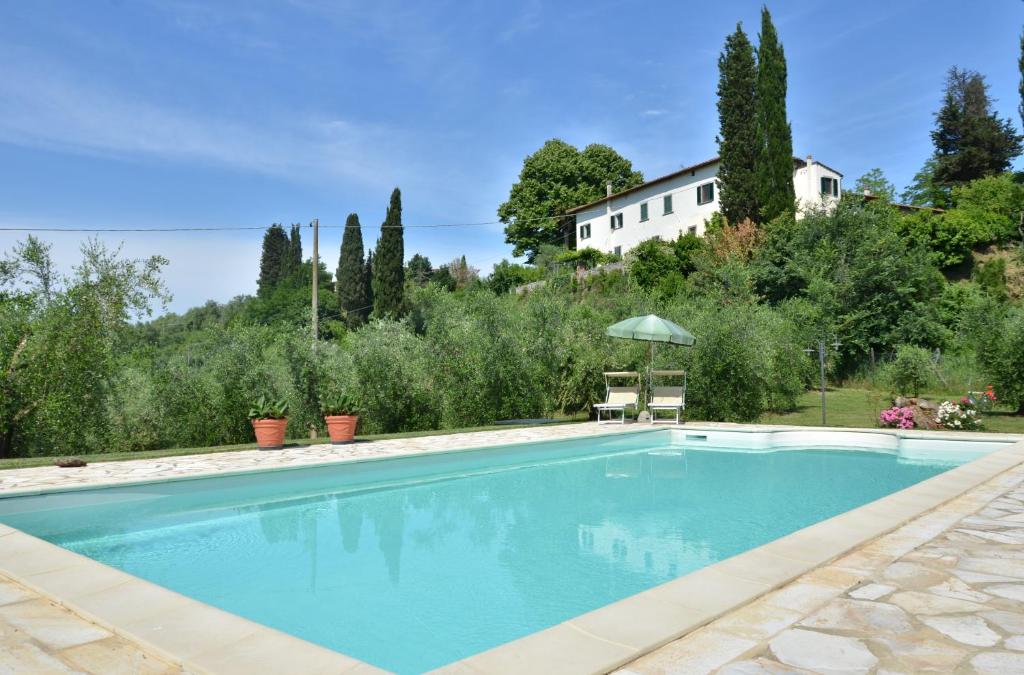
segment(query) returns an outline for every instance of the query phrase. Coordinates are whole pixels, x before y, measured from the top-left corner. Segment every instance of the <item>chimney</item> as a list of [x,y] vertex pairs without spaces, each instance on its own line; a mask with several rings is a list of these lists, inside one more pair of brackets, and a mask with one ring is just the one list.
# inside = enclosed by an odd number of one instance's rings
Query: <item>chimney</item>
[[613,185],[610,181],[606,183],[606,197],[611,197],[613,193]]
[[869,188],[864,188],[863,191],[863,195],[866,196],[871,196],[871,192]]
[[813,158],[811,154],[808,154],[806,158],[806,162],[809,166],[810,165],[813,163]]

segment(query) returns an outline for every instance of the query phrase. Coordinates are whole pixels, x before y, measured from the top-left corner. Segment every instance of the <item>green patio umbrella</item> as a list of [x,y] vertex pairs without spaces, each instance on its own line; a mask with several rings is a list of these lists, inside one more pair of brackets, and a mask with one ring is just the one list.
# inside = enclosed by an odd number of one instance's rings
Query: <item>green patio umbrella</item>
[[653,367],[654,351],[654,345],[658,342],[686,346],[692,346],[696,338],[684,328],[668,320],[653,314],[634,317],[619,322],[607,328],[605,332],[608,336],[649,342],[650,357],[648,387],[652,386],[650,372]]
[[606,334],[615,337],[652,342],[661,342],[687,346],[692,346],[695,341],[695,337],[682,327],[670,321],[653,314],[633,317],[617,323],[607,328]]

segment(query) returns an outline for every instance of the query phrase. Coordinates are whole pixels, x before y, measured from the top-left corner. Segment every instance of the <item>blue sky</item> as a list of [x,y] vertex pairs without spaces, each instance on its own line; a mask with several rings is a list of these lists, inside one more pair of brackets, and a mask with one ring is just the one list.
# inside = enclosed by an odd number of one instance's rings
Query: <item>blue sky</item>
[[[492,221],[526,155],[554,136],[578,145],[607,142],[650,178],[715,155],[717,55],[737,20],[757,39],[759,2],[450,2],[410,3],[313,0],[101,0],[65,2],[1,0],[0,13],[0,225],[54,227],[264,226],[274,222],[340,225],[349,211],[359,213],[367,242],[375,241],[392,186],[402,187],[406,225]],[[1017,42],[1024,16],[1019,0],[972,2],[854,2],[850,3],[772,2],[771,7],[789,66],[789,111],[797,155],[810,154],[843,172],[848,181],[879,165],[901,189],[931,152],[929,136],[947,68],[955,64],[985,73],[1000,112],[1017,123]],[[130,255],[163,254],[171,260],[166,276],[178,311],[203,301],[254,292],[261,232],[103,235]],[[510,250],[498,226],[406,230],[406,253],[424,252],[436,266],[463,254],[485,273]],[[63,266],[71,264],[84,235],[46,234]],[[321,236],[321,255],[334,269],[341,231],[327,230]],[[24,235],[0,232],[0,251]]]

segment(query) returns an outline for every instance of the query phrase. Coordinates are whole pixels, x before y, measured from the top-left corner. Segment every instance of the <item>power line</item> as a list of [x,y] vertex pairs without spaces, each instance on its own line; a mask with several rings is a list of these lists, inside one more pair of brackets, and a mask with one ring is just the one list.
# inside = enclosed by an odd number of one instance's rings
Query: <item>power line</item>
[[[258,226],[192,227],[132,228],[111,227],[107,228],[70,228],[48,227],[14,226],[0,226],[0,232],[37,232],[60,233],[152,233],[181,232],[220,232],[265,230],[269,226]],[[499,220],[474,222],[367,226],[370,230],[376,228],[382,229],[391,227],[407,229],[474,227],[506,224]],[[515,222],[532,222],[566,218],[565,214],[524,219],[519,219]],[[363,227],[352,225],[328,225],[320,224],[320,229],[344,229],[348,227]]]

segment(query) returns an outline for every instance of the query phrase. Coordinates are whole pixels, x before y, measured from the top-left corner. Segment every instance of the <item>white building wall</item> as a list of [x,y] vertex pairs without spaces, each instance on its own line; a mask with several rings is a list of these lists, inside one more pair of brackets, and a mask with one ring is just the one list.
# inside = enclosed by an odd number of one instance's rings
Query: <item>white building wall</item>
[[[794,186],[798,212],[823,206],[830,208],[834,207],[842,193],[841,175],[819,163],[809,159],[805,165],[794,172]],[[831,178],[838,182],[838,195],[823,194],[821,188],[821,181],[823,177]]]
[[[679,234],[691,231],[700,236],[704,235],[707,221],[719,210],[719,187],[716,181],[718,162],[672,178],[659,181],[622,196],[612,198],[576,213],[577,248],[591,247],[607,253],[624,253],[644,241],[657,236],[666,241],[675,240]],[[794,187],[799,209],[836,204],[838,196],[822,196],[820,189],[820,178],[826,176],[841,181],[841,175],[816,162],[812,162],[794,171]],[[698,188],[710,182],[714,184],[714,198],[710,203],[697,204]],[[610,227],[612,216],[622,213],[623,228],[614,230]],[[672,194],[672,213],[665,213],[663,206],[664,196]],[[639,220],[643,202],[648,204],[648,220]],[[590,237],[583,237],[586,225],[590,225]],[[837,185],[841,194],[841,182]]]
[[[718,209],[718,185],[714,184],[714,199],[707,204],[697,205],[697,193],[699,185],[715,183],[717,164],[648,186],[619,198],[613,198],[577,214],[577,248],[591,247],[612,254],[618,246],[623,254],[641,242],[656,236],[664,240],[673,240],[681,233],[686,233],[690,227],[699,236],[704,235],[705,223]],[[623,213],[623,228],[612,231],[611,226],[611,215]],[[664,196],[672,195],[672,213],[664,213]],[[589,223],[592,231],[589,239],[580,238],[581,227]],[[640,221],[641,203],[648,203],[648,221]]]

